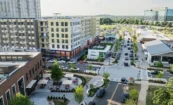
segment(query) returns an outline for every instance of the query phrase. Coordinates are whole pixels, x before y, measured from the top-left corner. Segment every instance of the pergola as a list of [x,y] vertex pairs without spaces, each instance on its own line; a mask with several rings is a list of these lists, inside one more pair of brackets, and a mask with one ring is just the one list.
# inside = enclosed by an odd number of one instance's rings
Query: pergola
[[44,79],[43,79],[39,81],[38,84],[47,84],[48,80]]
[[65,77],[67,78],[71,78],[75,75],[73,74],[65,74],[64,78]]

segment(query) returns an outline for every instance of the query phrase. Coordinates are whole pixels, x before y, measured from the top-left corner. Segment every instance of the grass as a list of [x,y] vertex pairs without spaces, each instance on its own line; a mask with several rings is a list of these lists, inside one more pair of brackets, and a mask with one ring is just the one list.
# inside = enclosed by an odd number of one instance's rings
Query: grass
[[87,83],[93,78],[85,76],[84,77],[86,81],[86,83]]
[[152,101],[152,98],[154,94],[154,91],[160,88],[164,88],[162,87],[156,86],[158,87],[154,86],[149,86],[146,98],[146,105],[154,105]]
[[138,91],[136,92],[140,92],[141,88],[141,84],[136,84],[130,85],[129,83],[128,87],[129,85],[129,91],[135,89]]
[[56,100],[54,101],[55,105],[68,105],[66,103],[59,101]]

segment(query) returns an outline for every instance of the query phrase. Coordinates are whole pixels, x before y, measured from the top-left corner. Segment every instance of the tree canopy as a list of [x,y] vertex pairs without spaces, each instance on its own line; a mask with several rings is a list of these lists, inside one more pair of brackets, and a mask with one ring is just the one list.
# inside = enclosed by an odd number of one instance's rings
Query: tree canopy
[[75,100],[77,103],[81,103],[83,101],[84,97],[84,89],[82,85],[79,85],[81,86],[76,87],[74,95]]
[[16,95],[9,100],[9,105],[34,105],[34,103],[30,101],[29,97],[23,95],[19,93],[16,94]]
[[110,75],[109,73],[105,72],[104,71],[103,77],[106,79],[108,79]]
[[55,81],[57,81],[61,79],[63,75],[63,73],[61,69],[60,70],[59,65],[57,61],[55,61],[55,63],[53,65],[51,74],[51,78]]

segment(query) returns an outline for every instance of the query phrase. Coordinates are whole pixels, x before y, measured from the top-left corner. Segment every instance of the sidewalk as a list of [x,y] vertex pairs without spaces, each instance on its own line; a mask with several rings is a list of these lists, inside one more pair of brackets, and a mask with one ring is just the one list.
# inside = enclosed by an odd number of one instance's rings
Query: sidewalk
[[146,100],[147,92],[149,85],[160,86],[165,86],[165,84],[151,83],[150,83],[147,81],[135,81],[135,83],[140,84],[141,84],[141,89],[139,95],[138,101],[138,105],[146,105]]

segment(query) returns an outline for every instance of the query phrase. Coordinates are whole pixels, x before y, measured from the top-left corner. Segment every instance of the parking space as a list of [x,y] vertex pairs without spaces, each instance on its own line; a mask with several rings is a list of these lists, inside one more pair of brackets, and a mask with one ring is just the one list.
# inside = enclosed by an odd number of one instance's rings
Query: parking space
[[117,105],[121,104],[121,102],[123,95],[123,85],[118,83],[119,82],[114,82],[112,80],[106,90],[105,95],[101,98],[95,97],[93,101],[97,104],[95,105],[108,105],[108,103],[111,105]]
[[[164,71],[163,73],[163,77],[161,78],[166,78],[164,79],[169,80],[170,77],[173,77],[173,74],[169,73],[171,72]],[[157,71],[152,71],[154,72],[150,72],[149,75],[151,75],[152,78],[156,78],[156,77],[159,72]]]

